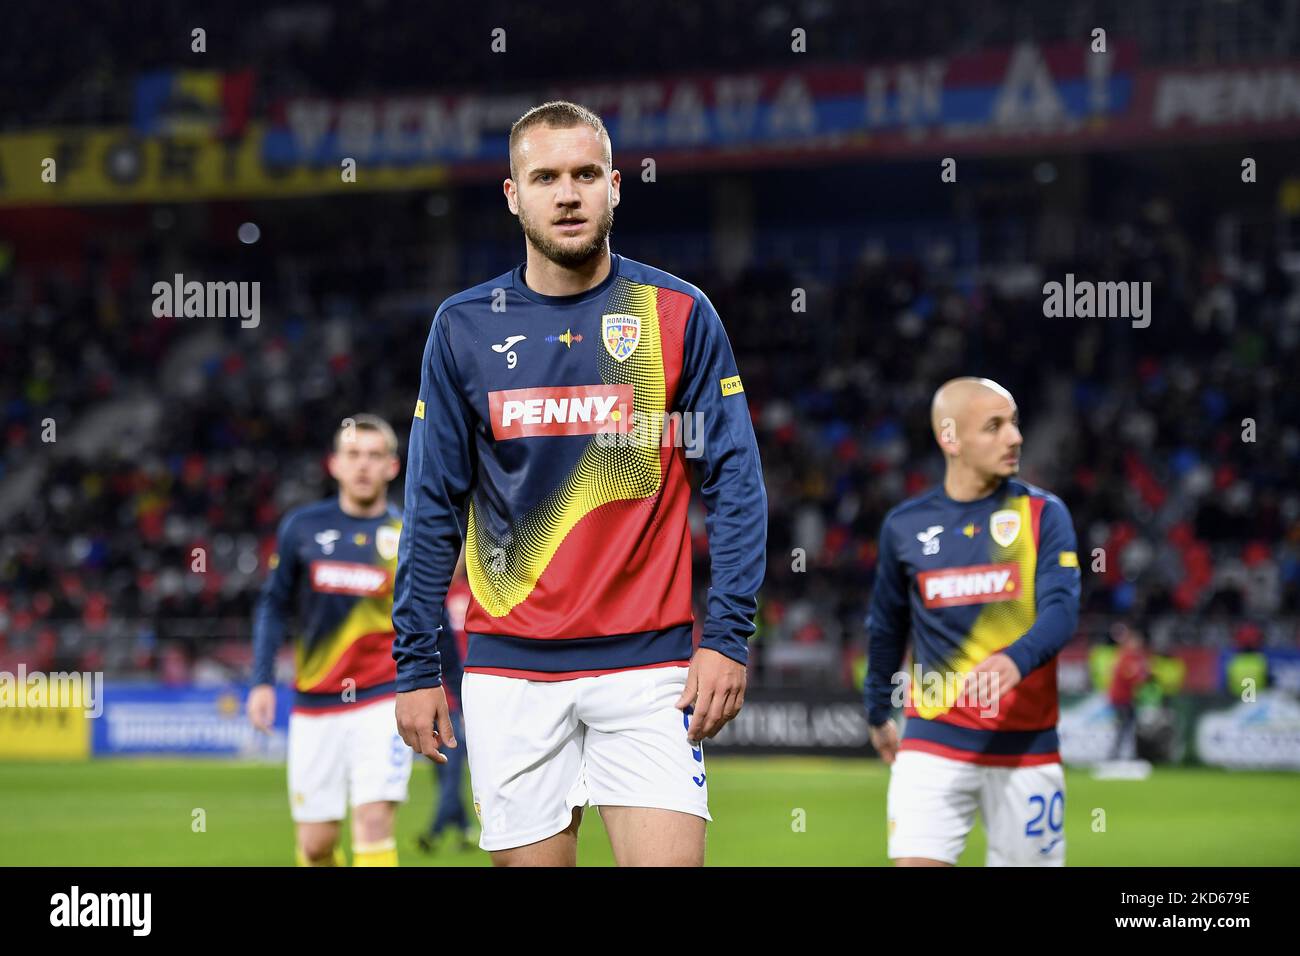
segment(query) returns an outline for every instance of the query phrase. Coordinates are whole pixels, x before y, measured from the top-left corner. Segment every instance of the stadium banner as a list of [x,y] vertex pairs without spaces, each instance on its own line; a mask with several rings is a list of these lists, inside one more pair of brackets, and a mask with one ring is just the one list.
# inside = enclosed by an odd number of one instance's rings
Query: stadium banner
[[1300,63],[1217,69],[1139,69],[1136,44],[1118,39],[1103,53],[1093,53],[1088,44],[1020,45],[1015,48],[919,61],[637,80],[586,86],[561,85],[519,93],[492,95],[440,95],[338,99],[303,97],[280,100],[271,106],[265,141],[266,162],[334,165],[346,155],[367,167],[442,161],[457,179],[504,176],[508,132],[513,121],[530,107],[547,99],[568,98],[598,111],[610,131],[617,163],[640,167],[648,156],[675,169],[757,166],[837,157],[892,158],[986,155],[1048,149],[1073,150],[1239,136],[1290,135],[1300,128]]
[[583,86],[559,85],[509,94],[396,96],[348,99],[289,98],[270,107],[264,143],[267,163],[336,164],[345,155],[364,165],[447,163],[454,178],[499,177],[506,171],[506,143],[511,124],[532,105],[559,98],[575,100],[601,114],[614,143],[616,161],[640,166],[647,155],[681,169],[796,163],[817,156],[914,157],[1119,147],[1134,143],[1293,134],[1300,129],[1300,61],[1213,69],[1140,69],[1137,44],[1119,38],[1100,54],[1087,43],[1031,44],[969,55],[864,65],[647,78]]
[[142,136],[127,127],[0,134],[0,206],[195,201],[240,198],[280,198],[360,190],[404,190],[437,187],[446,181],[446,170],[438,164],[356,168],[354,177],[346,176],[341,160],[325,167],[266,161],[262,148],[263,130],[258,124],[251,124],[245,136],[224,140],[201,135],[173,136]]
[[179,69],[153,71],[142,74],[136,80],[132,124],[133,130],[142,135],[168,135],[206,134],[224,139],[243,135],[251,116],[255,79],[254,71],[225,72],[214,70]]
[[[1058,721],[1059,748],[1063,764],[1075,766],[1090,766],[1116,759],[1120,724],[1115,710],[1104,691],[1078,697],[1062,695]],[[1136,757],[1153,763],[1178,764],[1186,762],[1189,756],[1188,744],[1198,709],[1191,695],[1166,696],[1157,692],[1138,700],[1136,710]]]
[[90,755],[90,726],[92,721],[87,715],[85,707],[78,704],[65,706],[0,707],[0,760],[86,760]]
[[104,686],[104,714],[93,722],[92,748],[94,757],[137,755],[195,755],[232,758],[282,760],[286,752],[288,721],[293,695],[291,688],[277,687],[275,723],[269,736],[253,728],[245,713],[248,688],[236,686],[205,687],[111,684]]
[[601,112],[610,131],[618,164],[644,169],[647,157],[674,169],[745,168],[822,159],[958,157],[1295,135],[1300,129],[1300,61],[1248,66],[1141,69],[1135,42],[1112,38],[1105,53],[1093,53],[1089,43],[1033,45],[917,61],[649,78],[591,85],[562,85],[503,94],[443,93],[339,99],[306,96],[276,99],[261,119],[250,119],[253,76],[205,71],[163,71],[138,77],[131,127],[51,130],[0,135],[0,206],[289,197],[343,192],[416,189],[505,176],[508,128],[529,106],[562,96]]
[[1197,720],[1195,739],[1196,754],[1201,763],[1232,769],[1300,771],[1300,701],[1290,692],[1279,690],[1263,690],[1251,698],[1235,700],[1231,707],[1204,712]]
[[717,736],[705,744],[706,753],[745,754],[797,754],[862,757],[871,755],[868,727],[861,694],[857,692],[809,689],[771,689],[754,687],[747,690],[744,704],[739,714],[722,729]]
[[[1236,769],[1300,770],[1300,702],[1294,693],[1282,690],[1265,690],[1246,700],[1222,695],[1181,694],[1165,697],[1159,694],[1137,704],[1137,756],[1153,763],[1200,764]],[[1058,728],[1062,761],[1068,765],[1089,766],[1111,759],[1119,724],[1114,710],[1104,692],[1081,697],[1062,699]]]
[[1266,688],[1285,691],[1300,699],[1300,649],[1269,648],[1256,651],[1227,650],[1216,652],[1216,689],[1235,697]]
[[[1256,702],[1246,704],[1219,694],[1163,694],[1154,684],[1137,704],[1137,757],[1159,764],[1206,763],[1221,766],[1248,766],[1300,770],[1300,702],[1284,691],[1262,693]],[[706,753],[866,757],[873,755],[861,695],[851,690],[751,687],[740,714],[706,744]],[[1089,766],[1111,760],[1118,730],[1117,716],[1105,693],[1062,694],[1058,727],[1062,760],[1068,765]]]
[[509,127],[527,108],[549,99],[568,98],[602,114],[619,157],[688,153],[690,166],[710,160],[729,166],[753,164],[765,159],[841,152],[922,155],[942,143],[995,145],[1001,137],[1085,136],[1132,112],[1137,56],[1135,43],[1115,40],[1106,53],[1092,53],[1087,44],[1022,45],[1008,49],[920,61],[678,77],[658,77],[591,85],[565,85],[500,95],[444,95],[334,99],[299,97],[280,100],[270,107],[265,159],[278,163],[335,163],[345,155],[375,165],[439,161],[458,165],[457,173],[504,172]]

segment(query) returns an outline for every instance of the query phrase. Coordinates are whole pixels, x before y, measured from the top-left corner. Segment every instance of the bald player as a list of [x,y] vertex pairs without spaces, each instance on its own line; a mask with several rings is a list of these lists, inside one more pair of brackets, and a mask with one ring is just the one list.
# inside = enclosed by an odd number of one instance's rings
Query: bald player
[[[864,690],[872,743],[892,770],[887,800],[889,856],[899,865],[955,865],[979,810],[988,835],[987,865],[1064,865],[1064,779],[1058,751],[1056,656],[1075,631],[1081,579],[1071,516],[1059,498],[1018,478],[1022,440],[1016,403],[1008,391],[989,379],[957,378],[942,385],[932,401],[932,427],[947,464],[943,484],[892,509],[881,526],[875,586],[868,616],[869,670]],[[907,718],[901,741],[891,713],[902,705]],[[900,675],[909,632],[912,636],[911,668]]]

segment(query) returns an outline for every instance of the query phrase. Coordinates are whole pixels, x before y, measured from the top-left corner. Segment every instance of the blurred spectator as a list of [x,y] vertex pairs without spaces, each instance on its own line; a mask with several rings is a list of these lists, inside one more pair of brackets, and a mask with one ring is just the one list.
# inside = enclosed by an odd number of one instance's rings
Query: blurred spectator
[[1110,702],[1115,711],[1118,725],[1115,740],[1110,759],[1133,758],[1136,754],[1136,692],[1151,676],[1143,633],[1123,622],[1117,622],[1112,629],[1112,636],[1119,650],[1115,662],[1108,693]]

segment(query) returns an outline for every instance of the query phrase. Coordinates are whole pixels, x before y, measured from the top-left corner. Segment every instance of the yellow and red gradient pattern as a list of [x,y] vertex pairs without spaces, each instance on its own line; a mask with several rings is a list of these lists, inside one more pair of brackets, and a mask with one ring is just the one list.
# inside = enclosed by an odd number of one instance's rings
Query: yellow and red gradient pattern
[[[1014,565],[1019,586],[1008,591],[1009,599],[984,603],[961,647],[940,669],[959,675],[966,673],[990,656],[1007,647],[1029,630],[1036,620],[1035,588],[1041,515],[1045,500],[1025,495],[1018,495],[1004,500],[999,508],[1019,513],[1021,531],[1008,546],[1000,545],[990,537],[989,565]],[[1055,666],[1038,668],[1000,699],[993,715],[981,716],[981,708],[970,702],[954,707],[947,701],[940,705],[922,703],[921,688],[912,685],[908,713],[960,726],[989,730],[1023,730],[1038,729],[1055,723],[1057,710],[1056,670]]]
[[[473,596],[466,623],[468,631],[549,638],[640,632],[663,627],[666,620],[691,621],[689,532],[684,519],[689,497],[685,457],[679,443],[663,441],[664,414],[676,392],[681,373],[684,330],[695,303],[684,293],[619,278],[611,289],[603,311],[636,316],[640,324],[639,343],[622,363],[600,348],[598,365],[603,386],[630,386],[633,413],[640,424],[639,441],[603,443],[593,434],[567,475],[534,509],[515,517],[505,536],[490,535],[476,499],[470,503],[466,541],[467,574]],[[629,593],[636,580],[672,581],[667,592],[652,595]],[[680,540],[664,541],[660,529],[681,529]],[[574,601],[575,591],[593,599]]]
[[[392,622],[393,597],[391,588],[397,561],[395,553],[391,560],[376,556],[373,568],[384,571],[388,580],[382,588],[367,587],[365,594],[359,592],[355,603],[335,630],[308,649],[301,641],[295,647],[296,690],[314,693],[340,693],[347,689],[343,682],[348,679],[356,682],[351,689],[360,690],[396,680],[396,665],[391,655],[394,632]],[[326,583],[317,589],[340,594],[338,587]],[[389,525],[400,529],[401,521],[393,520]]]

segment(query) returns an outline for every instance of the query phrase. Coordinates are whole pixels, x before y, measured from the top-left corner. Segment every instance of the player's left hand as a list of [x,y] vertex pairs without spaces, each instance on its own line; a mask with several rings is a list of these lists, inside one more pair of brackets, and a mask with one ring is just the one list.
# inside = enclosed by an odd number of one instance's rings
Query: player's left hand
[[716,735],[724,725],[738,714],[742,706],[747,679],[747,667],[715,651],[701,647],[696,650],[691,660],[684,690],[675,706],[681,710],[694,706],[687,732],[688,740],[693,744]]
[[966,676],[966,687],[967,701],[973,695],[979,700],[979,674],[991,674],[993,679],[985,678],[988,697],[988,706],[995,707],[999,700],[1013,689],[1021,681],[1021,673],[1012,659],[1004,653],[997,653],[988,657],[973,668]]

